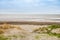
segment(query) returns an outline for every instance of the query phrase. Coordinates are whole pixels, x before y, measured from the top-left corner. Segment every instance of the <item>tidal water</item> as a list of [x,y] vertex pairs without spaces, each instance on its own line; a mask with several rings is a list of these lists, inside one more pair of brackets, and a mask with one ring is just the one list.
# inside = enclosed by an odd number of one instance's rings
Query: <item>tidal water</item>
[[0,21],[60,21],[60,14],[0,14]]

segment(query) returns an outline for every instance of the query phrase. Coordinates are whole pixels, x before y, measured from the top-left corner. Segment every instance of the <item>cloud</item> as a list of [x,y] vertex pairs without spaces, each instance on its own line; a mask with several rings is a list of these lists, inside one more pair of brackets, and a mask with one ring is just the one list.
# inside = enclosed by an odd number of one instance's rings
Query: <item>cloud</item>
[[46,0],[49,1],[56,1],[54,0]]
[[25,0],[23,1],[29,3],[34,2],[34,0]]
[[[34,2],[39,2],[40,0],[24,0],[25,2],[27,2],[27,3],[34,3]],[[22,0],[23,1],[23,0]]]
[[60,2],[59,0],[47,0],[53,4],[58,4],[58,2]]
[[[41,9],[43,13],[45,10],[49,10],[51,12],[51,10],[54,11],[56,9],[57,10],[59,9],[60,10],[60,5],[59,4],[60,4],[60,1],[57,0],[0,0],[0,7],[1,9],[0,10],[2,9],[4,9],[2,10],[3,13],[3,10],[5,11],[6,10],[6,11],[13,11],[14,10],[14,11],[20,11],[21,12],[21,11],[24,12],[27,11],[28,12],[28,11],[31,12],[31,11],[40,11],[41,12]],[[53,8],[54,8],[54,9]],[[51,10],[50,9],[51,9]],[[52,9],[53,9],[53,10]],[[47,11],[46,12],[47,12]]]
[[47,0],[53,2],[57,1],[59,0]]

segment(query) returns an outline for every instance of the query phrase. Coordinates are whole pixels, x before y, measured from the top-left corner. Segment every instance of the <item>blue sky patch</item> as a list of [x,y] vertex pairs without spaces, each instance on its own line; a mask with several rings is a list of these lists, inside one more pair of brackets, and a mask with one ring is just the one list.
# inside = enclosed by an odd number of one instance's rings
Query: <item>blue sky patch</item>
[[20,12],[18,13],[25,12],[35,12],[44,13],[42,14],[46,13],[44,14],[49,13],[47,14],[52,13],[50,14],[56,13],[57,14],[58,13],[59,15],[60,11],[60,0],[0,0],[0,12],[17,12],[15,13]]

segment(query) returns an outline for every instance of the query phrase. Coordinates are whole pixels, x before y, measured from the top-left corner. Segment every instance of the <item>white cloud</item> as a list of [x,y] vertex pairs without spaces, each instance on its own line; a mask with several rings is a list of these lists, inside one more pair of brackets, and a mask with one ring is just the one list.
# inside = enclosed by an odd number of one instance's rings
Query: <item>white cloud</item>
[[58,1],[56,0],[47,0],[50,1]]
[[39,2],[41,0],[24,0],[25,2],[30,3]]
[[33,0],[36,2],[40,2],[42,0]]
[[35,7],[39,6],[39,4],[34,4]]
[[34,0],[23,0],[28,3],[34,2]]
[[47,0],[53,3],[57,3],[59,1],[57,0]]

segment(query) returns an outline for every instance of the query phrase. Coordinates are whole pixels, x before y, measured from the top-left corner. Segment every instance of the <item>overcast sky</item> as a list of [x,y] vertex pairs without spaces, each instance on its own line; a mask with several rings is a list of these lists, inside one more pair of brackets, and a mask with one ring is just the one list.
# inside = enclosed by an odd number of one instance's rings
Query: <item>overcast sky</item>
[[17,14],[15,13],[22,14],[33,14],[31,13],[36,14],[60,14],[60,0],[0,0],[0,14],[4,13],[2,14],[10,13],[8,14],[12,13],[10,14]]

